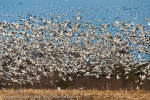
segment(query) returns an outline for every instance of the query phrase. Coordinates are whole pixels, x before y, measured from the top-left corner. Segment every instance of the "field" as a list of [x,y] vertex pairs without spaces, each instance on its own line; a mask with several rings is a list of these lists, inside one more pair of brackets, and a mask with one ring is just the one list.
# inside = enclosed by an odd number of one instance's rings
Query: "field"
[[150,91],[140,90],[134,90],[130,91],[124,90],[112,90],[114,91],[108,90],[35,90],[31,89],[19,90],[15,90],[11,89],[9,90],[1,90],[0,93],[0,100],[150,100]]

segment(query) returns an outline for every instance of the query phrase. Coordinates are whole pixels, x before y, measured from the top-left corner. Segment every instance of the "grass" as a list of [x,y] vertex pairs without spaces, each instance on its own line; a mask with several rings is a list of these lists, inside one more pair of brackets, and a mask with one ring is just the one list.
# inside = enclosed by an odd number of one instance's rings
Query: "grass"
[[134,90],[130,91],[124,90],[59,90],[61,91],[55,90],[50,90],[42,89],[44,90],[25,89],[15,90],[11,89],[9,90],[0,90],[0,100],[150,100],[150,91],[140,90]]

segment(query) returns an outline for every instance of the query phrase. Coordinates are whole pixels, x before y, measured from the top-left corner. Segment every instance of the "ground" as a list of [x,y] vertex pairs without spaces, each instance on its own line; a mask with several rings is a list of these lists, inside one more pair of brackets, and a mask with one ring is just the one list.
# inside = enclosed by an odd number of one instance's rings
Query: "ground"
[[114,91],[108,90],[95,90],[97,89],[89,90],[45,90],[41,90],[25,89],[15,90],[12,89],[8,90],[1,90],[0,93],[0,100],[150,100],[150,91],[140,90],[129,90],[131,91],[123,90],[112,90]]

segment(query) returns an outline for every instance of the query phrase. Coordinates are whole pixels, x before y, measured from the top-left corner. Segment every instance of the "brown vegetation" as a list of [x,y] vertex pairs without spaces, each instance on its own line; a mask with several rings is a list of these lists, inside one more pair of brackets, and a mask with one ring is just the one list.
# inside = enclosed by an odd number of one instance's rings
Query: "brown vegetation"
[[101,90],[103,91],[97,90],[64,90],[59,90],[61,91],[55,90],[47,90],[41,89],[37,90],[33,89],[16,90],[10,89],[11,90],[6,90],[0,91],[0,100],[149,100],[150,96],[150,91],[139,90],[135,91],[119,90],[115,91],[117,90],[110,91],[112,90]]

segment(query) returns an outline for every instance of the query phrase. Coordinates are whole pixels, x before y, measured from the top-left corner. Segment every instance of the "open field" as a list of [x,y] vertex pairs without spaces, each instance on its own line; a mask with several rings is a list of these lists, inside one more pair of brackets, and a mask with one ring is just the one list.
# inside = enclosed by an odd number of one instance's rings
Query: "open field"
[[125,90],[112,90],[114,91],[108,90],[59,90],[61,91],[55,90],[35,90],[31,89],[23,90],[15,90],[11,89],[9,90],[1,90],[0,93],[0,100],[150,100],[150,91],[138,90],[134,91],[136,90],[129,91]]

